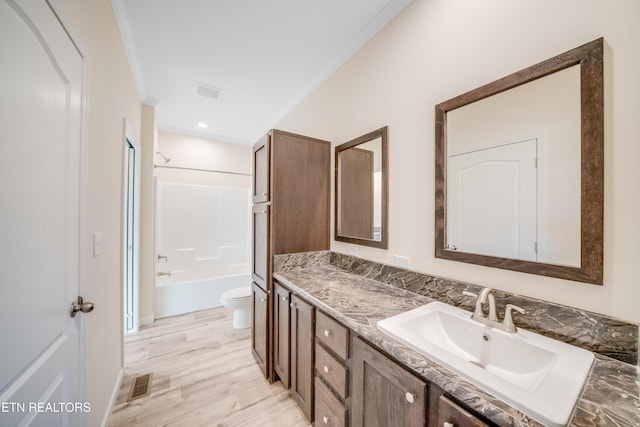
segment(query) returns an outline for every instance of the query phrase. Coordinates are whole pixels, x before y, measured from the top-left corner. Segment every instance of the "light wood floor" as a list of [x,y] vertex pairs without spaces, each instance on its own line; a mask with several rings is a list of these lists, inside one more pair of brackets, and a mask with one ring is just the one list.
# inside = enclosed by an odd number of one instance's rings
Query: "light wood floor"
[[[250,329],[236,330],[231,327],[232,311],[222,307],[159,320],[152,325],[142,328],[138,334],[125,338],[125,373],[121,388],[109,422],[110,427],[207,426],[254,426],[293,427],[310,425],[280,382],[270,385],[264,379],[251,354]],[[148,396],[126,402],[134,378],[149,372],[153,373],[151,391]]]

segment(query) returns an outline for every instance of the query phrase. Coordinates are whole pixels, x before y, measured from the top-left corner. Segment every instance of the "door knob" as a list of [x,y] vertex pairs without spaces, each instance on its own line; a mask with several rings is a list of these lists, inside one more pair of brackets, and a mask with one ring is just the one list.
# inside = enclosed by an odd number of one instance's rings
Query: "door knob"
[[87,313],[92,312],[94,308],[94,304],[90,302],[84,302],[83,297],[78,296],[77,301],[72,302],[70,311],[70,315],[72,318],[75,317],[78,312]]

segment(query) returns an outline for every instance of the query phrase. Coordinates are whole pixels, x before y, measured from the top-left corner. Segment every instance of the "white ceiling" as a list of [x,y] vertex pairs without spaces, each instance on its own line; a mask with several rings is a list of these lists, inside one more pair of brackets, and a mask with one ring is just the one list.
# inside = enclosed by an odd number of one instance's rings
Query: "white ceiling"
[[[241,144],[252,144],[333,72],[370,38],[407,6],[412,0],[177,0],[112,0],[141,99],[147,104],[156,105],[156,121],[159,129]],[[218,99],[207,98],[195,93],[199,84],[223,90]],[[198,129],[197,122],[207,122],[208,129]]]

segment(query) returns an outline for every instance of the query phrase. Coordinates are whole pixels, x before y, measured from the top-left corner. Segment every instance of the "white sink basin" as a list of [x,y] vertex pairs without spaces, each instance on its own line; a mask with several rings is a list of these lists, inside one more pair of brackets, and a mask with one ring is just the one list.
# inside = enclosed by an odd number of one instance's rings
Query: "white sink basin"
[[477,386],[487,391],[540,422],[549,426],[565,426],[568,422],[585,380],[590,370],[594,357],[592,352],[521,329],[516,333],[508,333],[473,321],[469,312],[440,302],[434,302],[421,307],[378,322],[377,327],[381,331],[431,359],[447,367]]

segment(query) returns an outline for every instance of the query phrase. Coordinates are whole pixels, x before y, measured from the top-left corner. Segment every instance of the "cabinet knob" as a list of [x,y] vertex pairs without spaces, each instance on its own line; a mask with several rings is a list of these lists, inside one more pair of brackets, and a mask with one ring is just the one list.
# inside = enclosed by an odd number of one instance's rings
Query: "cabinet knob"
[[329,337],[331,335],[331,331],[330,330],[326,330],[326,328],[323,333],[325,337]]
[[410,392],[406,392],[405,397],[408,403],[413,403],[415,402],[415,398],[414,394]]
[[324,366],[323,369],[324,373],[328,373],[330,370],[331,369],[327,366]]
[[324,424],[328,424],[329,420],[330,419],[326,416],[323,416],[322,420]]
[[282,299],[282,301],[286,301],[287,299],[287,298],[283,296]]
[[296,305],[294,303],[290,303],[290,307],[292,308]]
[[444,422],[443,427],[455,427],[454,423],[450,422]]
[[265,303],[264,302],[267,300],[264,298],[260,298],[261,302]]

